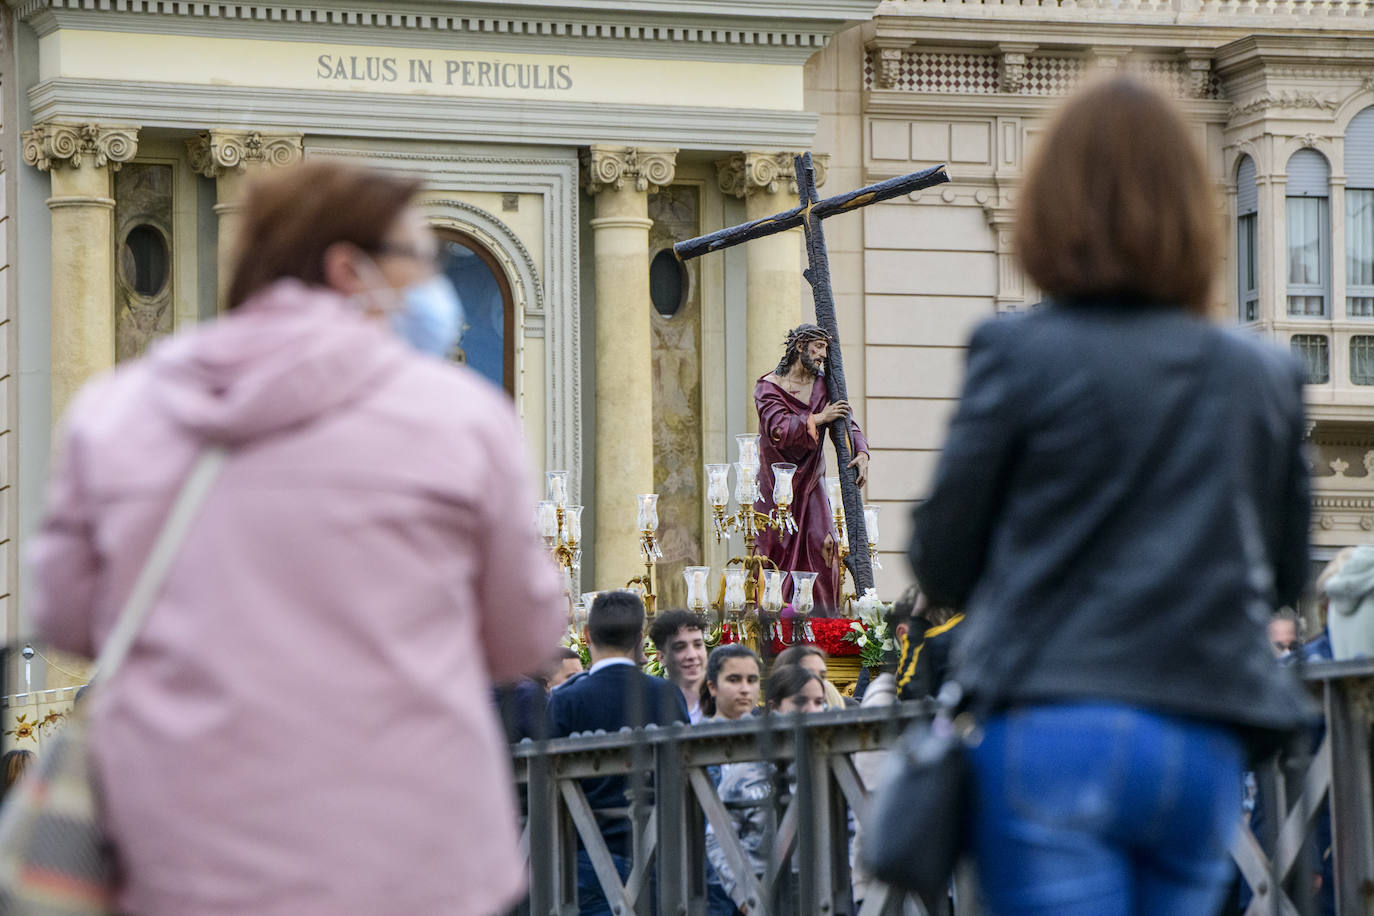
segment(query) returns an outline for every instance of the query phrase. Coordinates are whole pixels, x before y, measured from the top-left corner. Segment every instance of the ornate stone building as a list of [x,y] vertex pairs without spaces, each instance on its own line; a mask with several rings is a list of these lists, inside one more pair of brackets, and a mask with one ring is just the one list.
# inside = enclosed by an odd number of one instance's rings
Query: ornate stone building
[[333,157],[421,176],[428,182],[422,205],[443,239],[447,271],[464,297],[468,315],[463,359],[514,397],[538,469],[569,469],[572,496],[586,503],[583,587],[618,585],[641,571],[635,525],[635,494],[661,492],[664,592],[681,591],[681,566],[727,555],[703,536],[702,462],[728,459],[726,442],[749,425],[748,379],[773,366],[783,330],[800,320],[800,243],[792,236],[683,266],[669,250],[676,240],[792,205],[791,153],[812,148],[818,116],[806,108],[805,63],[841,29],[869,18],[870,0],[799,0],[786,6],[713,0],[566,3],[518,2],[267,0],[229,3],[174,0],[8,0],[0,6],[0,227],[0,304],[0,444],[0,605],[7,639],[22,633],[19,546],[40,516],[52,428],[78,385],[164,335],[214,316],[227,279],[239,194],[253,173],[310,157]]
[[1011,229],[1018,183],[1049,112],[1083,77],[1098,71],[1133,71],[1156,81],[1182,102],[1214,173],[1228,243],[1215,299],[1219,315],[1291,347],[1307,361],[1315,485],[1314,553],[1319,562],[1343,545],[1374,542],[1374,41],[1374,4],[1360,0],[1070,0],[1047,2],[885,0],[869,22],[844,32],[808,64],[807,103],[822,115],[816,148],[831,154],[831,187],[843,189],[947,161],[952,183],[869,209],[849,224],[833,219],[826,228],[832,245],[844,251],[834,269],[851,386],[874,447],[869,498],[884,508],[882,592],[890,596],[908,580],[904,559],[910,501],[927,487],[961,378],[964,343],[972,324],[990,315],[1030,307],[1038,298],[1014,264]]
[[1186,106],[1216,177],[1229,243],[1216,305],[1227,317],[1291,345],[1308,361],[1317,480],[1315,542],[1321,551],[1374,538],[1374,23],[1374,0],[1064,0],[1058,3],[800,0],[784,5],[714,0],[471,3],[457,0],[250,0],[6,0],[0,7],[0,415],[0,602],[7,639],[20,633],[18,544],[38,519],[53,426],[76,386],[163,335],[213,316],[226,276],[241,184],[254,173],[307,157],[335,156],[427,178],[424,207],[444,241],[447,270],[469,305],[465,359],[515,398],[537,467],[570,469],[572,490],[587,506],[584,587],[617,585],[639,572],[633,497],[650,489],[662,494],[663,592],[680,599],[677,570],[690,563],[724,564],[703,517],[701,463],[733,459],[732,435],[752,426],[751,383],[775,364],[784,330],[808,314],[796,232],[680,265],[668,250],[675,240],[781,210],[796,200],[790,153],[809,148],[828,156],[828,190],[840,190],[947,161],[951,184],[829,221],[827,231],[852,400],[874,447],[869,499],[883,507],[881,588],[890,597],[904,584],[908,502],[926,486],[960,382],[964,341],[974,321],[1035,302],[1009,247],[1018,180],[1048,112],[1088,72],[1126,68],[1158,80]]

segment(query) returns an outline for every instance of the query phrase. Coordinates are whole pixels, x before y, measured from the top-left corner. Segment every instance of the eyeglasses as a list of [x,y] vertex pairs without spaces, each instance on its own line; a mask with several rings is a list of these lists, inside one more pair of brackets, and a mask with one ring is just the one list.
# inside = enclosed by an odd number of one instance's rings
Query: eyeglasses
[[406,257],[437,270],[441,267],[441,253],[437,250],[423,250],[413,245],[387,243],[383,243],[372,249],[373,253],[382,256]]

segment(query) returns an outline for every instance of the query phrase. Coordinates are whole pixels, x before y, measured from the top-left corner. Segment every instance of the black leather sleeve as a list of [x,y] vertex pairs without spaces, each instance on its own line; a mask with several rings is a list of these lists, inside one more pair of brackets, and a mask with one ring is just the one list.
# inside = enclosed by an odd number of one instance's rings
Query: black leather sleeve
[[1012,322],[996,319],[977,328],[970,342],[965,380],[960,403],[952,420],[928,498],[914,509],[912,538],[909,549],[909,558],[920,586],[934,606],[962,607],[982,572],[988,540],[1003,499],[1017,432],[1016,371],[1006,356]]

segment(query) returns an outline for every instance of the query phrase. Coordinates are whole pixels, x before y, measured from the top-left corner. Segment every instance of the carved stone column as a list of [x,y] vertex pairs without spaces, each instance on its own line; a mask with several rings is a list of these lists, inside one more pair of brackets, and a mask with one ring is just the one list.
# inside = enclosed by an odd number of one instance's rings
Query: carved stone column
[[22,134],[24,162],[50,174],[52,195],[46,202],[51,212],[51,313],[50,326],[51,418],[55,424],[78,388],[89,378],[113,366],[115,357],[114,262],[114,204],[111,173],[133,158],[137,149],[137,127],[45,122]]
[[[801,300],[803,233],[797,229],[752,241],[744,246],[747,260],[746,365],[750,390],[757,379],[776,368],[787,332],[801,321]],[[722,191],[745,199],[747,219],[751,221],[793,208],[799,200],[792,153],[748,152],[717,162],[719,187]],[[828,157],[813,156],[818,184],[823,183]],[[753,411],[747,411],[749,430],[756,430],[757,416]]]
[[594,575],[599,587],[617,587],[643,572],[639,544],[633,522],[634,496],[654,491],[652,366],[649,279],[649,240],[648,193],[671,183],[674,177],[676,150],[593,145],[584,156],[585,189],[594,197],[593,240],[596,291],[595,432],[596,449],[594,492]]
[[302,137],[298,135],[265,135],[258,132],[212,129],[186,142],[192,166],[199,174],[216,180],[216,203],[214,209],[218,217],[217,275],[219,304],[222,310],[232,274],[237,241],[237,215],[242,187],[255,171],[268,166],[283,166],[295,163],[302,157]]

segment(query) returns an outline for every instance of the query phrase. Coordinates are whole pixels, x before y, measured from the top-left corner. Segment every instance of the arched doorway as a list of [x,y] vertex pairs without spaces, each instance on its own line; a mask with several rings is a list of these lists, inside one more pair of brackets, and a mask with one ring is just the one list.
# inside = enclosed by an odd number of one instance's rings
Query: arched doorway
[[456,358],[514,396],[515,390],[515,361],[514,356],[515,326],[514,303],[509,282],[498,261],[483,245],[468,235],[451,229],[437,229],[440,245],[441,269],[457,290],[465,312],[465,332]]

